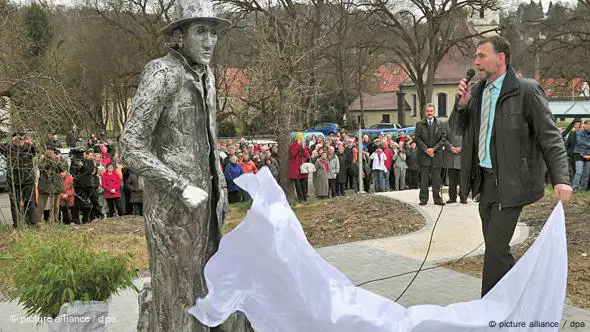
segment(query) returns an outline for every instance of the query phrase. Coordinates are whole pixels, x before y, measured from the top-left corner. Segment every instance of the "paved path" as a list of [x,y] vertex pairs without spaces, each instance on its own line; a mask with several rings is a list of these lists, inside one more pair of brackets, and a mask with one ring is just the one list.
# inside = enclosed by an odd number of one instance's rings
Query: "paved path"
[[[382,193],[379,194],[401,201],[413,206],[426,217],[426,226],[416,232],[402,236],[389,238],[366,241],[365,245],[422,261],[428,249],[429,240],[436,220],[440,213],[440,217],[433,235],[433,239],[427,262],[442,262],[457,259],[472,251],[471,255],[483,254],[485,247],[482,234],[481,223],[477,206],[478,203],[468,200],[468,204],[453,203],[441,207],[436,205],[430,200],[429,204],[424,206],[418,206],[419,189],[402,191]],[[512,238],[511,245],[517,244],[525,240],[528,235],[528,228],[523,224],[519,223]],[[443,198],[447,198],[443,192]]]
[[10,208],[10,203],[8,193],[4,192],[0,193],[0,224],[5,224],[12,225],[12,220]]
[[[364,241],[317,249],[319,253],[330,263],[349,277],[353,283],[357,284],[365,281],[416,270],[420,266],[434,221],[440,210],[438,206],[428,205],[416,207],[427,219],[427,223],[423,230],[403,236],[378,240]],[[475,300],[479,298],[481,283],[480,279],[444,268],[437,268],[421,272],[408,290],[398,302],[405,306],[424,304],[448,305],[452,303]],[[475,202],[464,205],[449,205],[445,207],[435,232],[435,243],[431,250],[430,262],[444,261],[460,256],[471,250],[481,242],[481,231]],[[108,326],[108,332],[128,332],[135,331],[138,314],[137,294],[128,291],[112,298],[109,308],[109,319],[114,322]],[[33,323],[12,323],[11,319],[24,317],[23,311],[14,303],[0,303],[0,331],[47,331],[46,327],[36,328]],[[367,284],[364,288],[395,301],[415,274],[409,274],[400,277]],[[562,319],[562,325],[565,321],[567,326],[559,331],[590,331],[590,311],[566,305]],[[413,191],[405,191],[382,194],[414,204],[417,193]],[[526,227],[518,227],[519,232],[513,239],[514,244],[526,237]],[[575,329],[568,326],[571,321],[584,322],[586,327]],[[139,289],[146,279],[136,281]],[[426,263],[425,268],[432,267],[432,263]]]

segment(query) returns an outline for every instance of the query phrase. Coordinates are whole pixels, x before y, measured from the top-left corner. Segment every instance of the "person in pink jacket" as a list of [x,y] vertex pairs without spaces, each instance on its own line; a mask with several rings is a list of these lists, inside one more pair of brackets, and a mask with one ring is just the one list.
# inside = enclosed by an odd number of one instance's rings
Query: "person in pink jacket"
[[121,178],[119,174],[114,171],[114,166],[111,162],[107,167],[107,171],[103,173],[101,182],[104,189],[104,196],[107,202],[109,210],[108,215],[109,218],[114,216],[115,208],[116,207],[118,215],[121,216],[123,215],[121,200],[121,194],[120,190],[121,186]]

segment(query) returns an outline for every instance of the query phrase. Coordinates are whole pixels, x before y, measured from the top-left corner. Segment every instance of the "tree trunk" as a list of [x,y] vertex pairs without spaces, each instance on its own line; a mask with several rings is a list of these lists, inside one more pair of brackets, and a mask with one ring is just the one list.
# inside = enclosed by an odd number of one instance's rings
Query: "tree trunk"
[[280,184],[284,191],[287,197],[294,197],[295,193],[294,188],[289,179],[289,146],[291,141],[292,115],[292,111],[289,106],[285,107],[286,97],[285,99],[283,87],[279,87],[279,104],[278,106],[279,112],[282,116],[277,117],[277,128],[278,135],[277,139],[279,154],[279,174]]
[[418,114],[420,119],[424,119],[424,108],[427,102],[426,99],[427,101],[425,94],[425,88],[424,90],[425,85],[423,81],[424,72],[419,70],[416,70],[416,74],[417,82],[415,82],[416,87],[419,110]]
[[291,139],[290,138],[291,135],[289,130],[282,130],[279,134],[278,139],[279,161],[280,170],[279,168],[280,182],[281,186],[288,197],[294,197],[295,195],[294,189],[292,184],[289,178],[289,147]]
[[360,91],[360,95],[359,99],[360,103],[360,113],[361,117],[360,124],[360,128],[363,129],[365,128],[364,108],[364,105],[363,94],[361,90],[358,91]]
[[352,119],[350,119],[349,109],[348,100],[348,93],[347,89],[343,88],[342,90],[341,88],[341,96],[343,103],[344,113],[346,120],[344,124],[345,126],[350,128],[351,130],[352,128],[352,123],[353,123]]
[[[423,109],[425,104],[433,102],[433,89],[435,78],[437,66],[434,60],[429,60],[429,63],[427,69],[427,76],[426,83],[423,88],[425,101],[424,105],[422,105],[421,112],[422,118],[423,116]],[[437,111],[438,113],[438,108]]]

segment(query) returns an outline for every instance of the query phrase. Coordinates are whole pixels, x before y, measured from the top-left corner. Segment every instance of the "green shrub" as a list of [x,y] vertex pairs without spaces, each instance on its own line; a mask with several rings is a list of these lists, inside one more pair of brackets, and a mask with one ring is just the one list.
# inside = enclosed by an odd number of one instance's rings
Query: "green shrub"
[[33,232],[25,232],[15,235],[11,242],[9,257],[5,257],[6,263],[2,267],[4,277],[10,278],[14,286],[9,289],[7,295],[10,300],[17,300],[25,309],[28,316],[56,317],[62,305],[67,302],[73,302],[77,300],[88,301],[106,301],[112,294],[118,294],[119,290],[129,288],[139,291],[133,283],[137,271],[129,264],[130,254],[122,256],[114,256],[110,253],[93,250],[93,246],[87,238],[79,242],[75,242],[66,238],[54,239],[43,239]]

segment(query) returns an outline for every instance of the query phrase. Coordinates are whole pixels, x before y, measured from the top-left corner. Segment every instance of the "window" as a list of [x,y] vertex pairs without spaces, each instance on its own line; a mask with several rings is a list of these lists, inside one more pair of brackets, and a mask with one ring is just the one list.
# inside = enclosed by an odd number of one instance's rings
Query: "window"
[[438,116],[445,117],[447,116],[447,94],[445,93],[439,93],[438,95],[437,93],[438,105]]
[[359,116],[361,115],[357,116],[357,123],[360,124],[361,122],[361,116]]
[[382,114],[382,118],[381,122],[384,123],[390,123],[390,114]]
[[416,117],[417,115],[417,96],[416,94],[412,94],[412,103],[413,115],[411,116]]
[[479,11],[479,17],[480,19],[484,19],[485,17],[485,13],[483,8],[482,7]]

